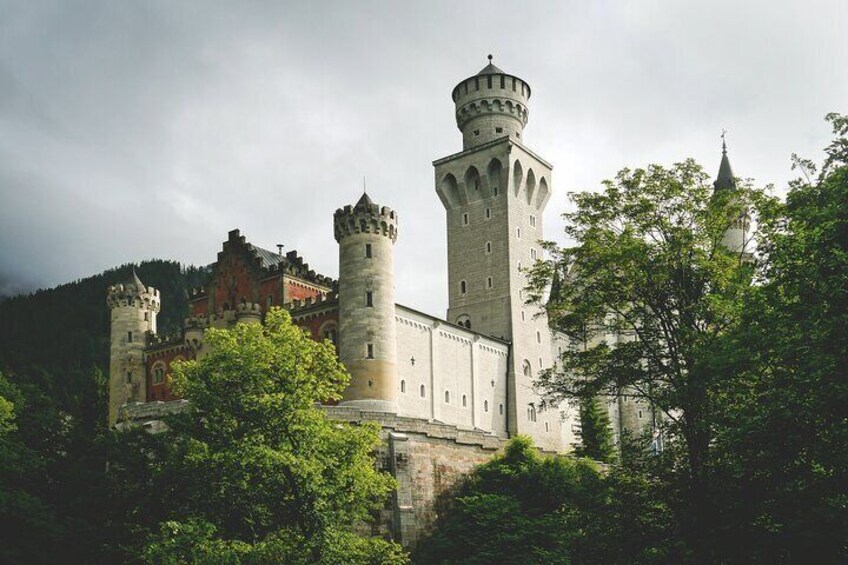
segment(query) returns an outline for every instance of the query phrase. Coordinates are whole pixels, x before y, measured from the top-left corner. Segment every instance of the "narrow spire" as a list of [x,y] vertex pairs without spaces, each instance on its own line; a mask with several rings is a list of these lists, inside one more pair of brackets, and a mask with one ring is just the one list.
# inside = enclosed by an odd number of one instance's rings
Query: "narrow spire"
[[727,153],[726,138],[727,130],[722,130],[722,156],[720,166],[717,177],[714,183],[714,187],[716,191],[725,190],[736,190],[736,182],[729,160]]

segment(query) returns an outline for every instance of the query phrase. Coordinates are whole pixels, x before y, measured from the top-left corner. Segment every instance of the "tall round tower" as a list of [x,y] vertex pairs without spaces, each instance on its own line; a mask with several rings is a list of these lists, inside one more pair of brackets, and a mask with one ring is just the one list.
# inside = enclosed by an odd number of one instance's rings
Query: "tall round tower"
[[393,270],[393,245],[397,237],[398,214],[391,209],[374,204],[366,193],[356,205],[338,209],[334,215],[334,234],[339,246],[339,356],[351,375],[351,382],[344,395],[342,404],[357,406],[367,410],[397,412],[398,393],[397,356]]
[[156,317],[161,307],[159,290],[144,285],[133,270],[132,276],[126,281],[108,288],[107,303],[111,310],[111,329],[108,422],[110,426],[117,422],[121,406],[128,402],[146,401],[146,371],[143,357],[147,332],[156,333]]
[[489,64],[477,74],[460,82],[452,91],[452,98],[455,104],[457,125],[463,135],[463,149],[466,150],[490,141],[507,136],[520,142],[523,130],[528,120],[528,102],[531,92],[529,85],[518,77],[505,73],[491,62],[493,56],[489,55]]

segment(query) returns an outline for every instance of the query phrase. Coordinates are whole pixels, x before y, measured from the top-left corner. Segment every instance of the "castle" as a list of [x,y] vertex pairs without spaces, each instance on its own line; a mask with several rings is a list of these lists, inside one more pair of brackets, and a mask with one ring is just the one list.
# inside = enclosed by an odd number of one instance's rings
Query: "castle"
[[[156,334],[156,317],[161,305],[158,291],[134,278],[109,288],[108,299],[112,319],[109,398],[109,425],[143,425],[156,430],[161,415],[186,404],[171,394],[168,376],[175,361],[204,355],[203,330],[209,327],[227,328],[237,323],[259,323],[270,306],[287,307],[294,323],[315,338],[332,340],[352,379],[340,405],[324,407],[330,417],[353,422],[371,419],[381,424],[386,445],[377,456],[380,464],[394,475],[399,485],[381,526],[407,546],[412,546],[437,516],[438,498],[476,465],[488,459],[511,436],[527,434],[545,451],[567,452],[575,441],[576,411],[567,405],[542,410],[540,394],[532,385],[537,372],[552,365],[571,342],[550,329],[544,310],[525,304],[526,268],[542,257],[543,213],[551,195],[553,166],[526,146],[522,136],[529,114],[530,85],[490,63],[477,74],[461,81],[452,91],[458,129],[462,132],[463,150],[434,161],[436,192],[446,211],[449,306],[445,319],[394,303],[393,246],[401,231],[398,212],[373,202],[367,195],[335,212],[332,225],[339,250],[338,281],[316,273],[294,251],[283,254],[251,245],[238,230],[232,230],[212,266],[208,286],[192,293],[182,337],[162,340]],[[650,405],[636,396],[624,395],[609,402],[610,416],[617,438],[623,430],[641,431],[655,424]],[[725,150],[715,190],[735,187]],[[726,233],[727,246],[742,248],[747,222]]]

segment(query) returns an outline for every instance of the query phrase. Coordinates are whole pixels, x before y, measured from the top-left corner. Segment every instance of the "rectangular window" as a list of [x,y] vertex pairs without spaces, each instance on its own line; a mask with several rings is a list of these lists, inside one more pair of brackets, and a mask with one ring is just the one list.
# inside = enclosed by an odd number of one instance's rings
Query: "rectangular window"
[[368,258],[372,258],[372,244],[368,243],[366,244],[365,245],[365,257]]
[[127,371],[126,376],[126,381],[127,383],[131,383],[132,381],[132,373],[131,371]]
[[367,346],[366,351],[366,355],[367,359],[374,359],[374,346],[372,343],[368,343]]
[[532,260],[536,260],[537,258],[537,254],[535,249],[531,249],[531,258]]
[[505,77],[506,76],[502,75],[500,77],[500,87],[501,89],[505,88]]
[[496,133],[503,133],[503,128],[501,127],[496,127]]
[[491,89],[492,87],[492,77],[493,76],[489,75],[487,77],[487,88]]
[[534,215],[530,215],[529,222],[531,227],[535,227],[536,225],[536,218]]
[[366,294],[366,306],[371,307],[373,307],[373,292],[371,291],[367,291]]
[[149,321],[149,316],[148,312],[145,312],[144,315],[144,321]]
[[133,335],[132,331],[128,331],[127,334],[127,343],[132,343],[133,341]]

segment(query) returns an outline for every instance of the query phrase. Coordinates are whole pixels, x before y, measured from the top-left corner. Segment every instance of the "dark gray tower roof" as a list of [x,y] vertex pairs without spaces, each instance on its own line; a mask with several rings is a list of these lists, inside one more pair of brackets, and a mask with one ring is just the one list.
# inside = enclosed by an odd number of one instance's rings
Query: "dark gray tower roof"
[[715,191],[726,190],[736,190],[736,183],[732,169],[727,154],[727,147],[723,138],[722,147],[722,157],[718,174],[714,184]]
[[133,267],[131,275],[124,280],[122,284],[127,285],[136,285],[140,290],[144,290],[145,286],[139,278],[136,272],[135,267]]
[[373,203],[373,202],[367,194],[367,192],[363,192],[363,194],[355,206],[355,208],[360,209],[364,208],[369,210]]

